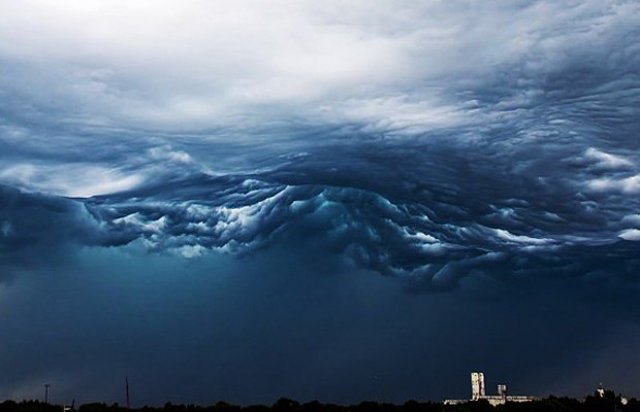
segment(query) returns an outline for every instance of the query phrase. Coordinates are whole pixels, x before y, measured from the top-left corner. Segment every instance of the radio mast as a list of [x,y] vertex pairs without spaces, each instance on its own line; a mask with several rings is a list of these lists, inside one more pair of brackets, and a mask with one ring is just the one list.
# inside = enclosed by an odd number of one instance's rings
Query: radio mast
[[128,376],[125,376],[125,384],[126,402],[126,408],[129,409],[130,409],[130,400],[129,389]]

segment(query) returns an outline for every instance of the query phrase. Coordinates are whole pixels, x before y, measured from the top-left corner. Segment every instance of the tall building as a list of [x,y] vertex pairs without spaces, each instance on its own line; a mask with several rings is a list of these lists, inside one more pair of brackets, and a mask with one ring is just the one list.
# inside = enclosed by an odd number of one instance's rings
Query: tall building
[[472,399],[473,400],[477,400],[481,397],[485,396],[485,389],[484,374],[481,372],[472,372],[471,375]]
[[504,384],[498,384],[497,388],[498,396],[499,396],[503,399],[502,400],[506,402],[507,396],[507,386]]
[[[497,387],[497,395],[486,395],[485,390],[485,385],[484,374],[481,372],[471,372],[471,401],[475,401],[484,400],[493,406],[504,404],[508,402],[528,402],[540,399],[534,396],[512,395],[507,395],[507,386],[503,384],[499,384]],[[453,404],[460,404],[468,402],[470,400],[448,399],[443,402],[450,405]]]

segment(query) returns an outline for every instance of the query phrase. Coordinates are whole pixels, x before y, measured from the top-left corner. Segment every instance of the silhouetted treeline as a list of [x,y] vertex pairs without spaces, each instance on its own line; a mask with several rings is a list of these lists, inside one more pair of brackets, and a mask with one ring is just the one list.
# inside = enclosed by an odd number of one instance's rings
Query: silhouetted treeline
[[[493,407],[485,400],[471,402],[455,405],[446,405],[440,403],[409,401],[401,405],[373,402],[363,402],[359,404],[346,406],[333,404],[326,404],[315,401],[301,404],[293,400],[284,398],[269,406],[262,405],[238,406],[220,402],[212,406],[182,405],[168,403],[160,407],[151,407],[147,406],[128,409],[118,404],[92,403],[81,405],[75,412],[233,412],[640,412],[640,401],[633,399],[626,400],[608,390],[602,398],[596,394],[589,396],[582,400],[565,397],[558,397],[552,396],[540,400],[524,403],[509,403]],[[6,401],[0,404],[0,412],[62,412],[64,406],[47,404],[37,401]]]

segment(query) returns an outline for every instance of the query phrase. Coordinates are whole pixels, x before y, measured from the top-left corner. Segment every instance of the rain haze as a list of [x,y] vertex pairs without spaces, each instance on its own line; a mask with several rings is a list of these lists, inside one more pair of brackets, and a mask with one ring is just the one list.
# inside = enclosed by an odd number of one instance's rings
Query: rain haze
[[123,381],[128,376],[132,405],[178,402],[208,404],[222,400],[241,404],[272,403],[280,397],[328,402],[432,400],[469,396],[468,372],[484,370],[489,388],[506,381],[512,393],[583,396],[600,382],[629,396],[639,396],[640,357],[640,123],[640,3],[631,0],[501,1],[236,1],[0,0],[0,399],[42,398],[43,384],[49,383],[52,402],[124,402]]

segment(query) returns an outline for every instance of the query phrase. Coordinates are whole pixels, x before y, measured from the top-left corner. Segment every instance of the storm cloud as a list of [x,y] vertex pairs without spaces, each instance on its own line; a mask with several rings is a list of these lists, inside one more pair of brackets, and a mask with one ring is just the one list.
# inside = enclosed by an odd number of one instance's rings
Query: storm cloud
[[[3,308],[18,308],[1,322],[14,336],[1,341],[17,380],[2,379],[4,396],[34,396],[33,385],[49,376],[63,384],[65,397],[82,390],[89,397],[116,397],[117,388],[93,389],[81,380],[115,379],[129,368],[140,371],[145,402],[180,400],[263,402],[285,395],[343,401],[442,396],[476,365],[506,375],[539,391],[583,391],[602,374],[629,391],[625,376],[612,376],[605,366],[608,361],[624,366],[638,337],[636,299],[640,264],[640,6],[634,1],[531,1],[512,5],[488,2],[244,2],[191,2],[0,1],[0,298]],[[67,322],[37,323],[53,347],[40,345],[38,334],[18,329],[53,302]],[[78,338],[78,360],[54,337],[57,329],[73,335],[73,328],[90,330],[96,338]],[[465,354],[463,345],[440,360],[452,343],[473,338],[481,342],[473,354]],[[186,338],[161,344],[154,356],[144,347],[173,332]],[[514,357],[529,352],[521,376],[499,353]],[[159,394],[151,388],[173,371],[177,378]],[[420,364],[420,382],[410,379],[401,365]],[[295,369],[308,364],[313,379],[301,384]],[[16,355],[22,342],[30,342],[35,359]],[[439,380],[431,375],[446,365],[452,366]],[[76,361],[87,365],[84,371],[63,366]],[[189,372],[198,364],[214,367],[207,372]],[[69,297],[48,299],[48,288]],[[535,384],[550,375],[567,378]],[[510,328],[484,324],[489,318]],[[168,323],[153,318],[161,310]],[[405,350],[396,366],[390,359]],[[379,339],[369,351],[365,343]]]

